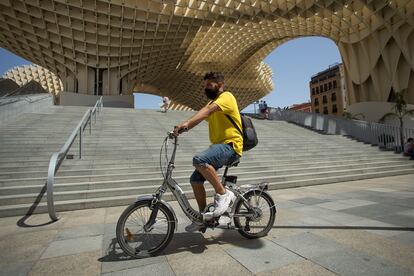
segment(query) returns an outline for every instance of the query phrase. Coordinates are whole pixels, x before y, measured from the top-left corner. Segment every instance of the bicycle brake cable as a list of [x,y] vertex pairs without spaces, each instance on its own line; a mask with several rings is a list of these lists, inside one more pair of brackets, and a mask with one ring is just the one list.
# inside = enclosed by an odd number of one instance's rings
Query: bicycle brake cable
[[164,140],[161,147],[160,152],[160,168],[163,178],[165,178],[165,175],[163,170],[162,161],[162,151],[165,146],[166,149],[166,142],[168,138],[168,135]]

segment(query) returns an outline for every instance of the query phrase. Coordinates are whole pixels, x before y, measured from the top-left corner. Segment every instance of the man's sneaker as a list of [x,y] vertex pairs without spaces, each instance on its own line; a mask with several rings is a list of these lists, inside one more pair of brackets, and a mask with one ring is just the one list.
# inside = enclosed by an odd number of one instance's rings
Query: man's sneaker
[[224,195],[216,194],[215,196],[215,200],[214,205],[215,203],[214,217],[217,217],[221,215],[227,210],[230,205],[235,199],[236,197],[232,191],[226,189],[226,193]]
[[185,231],[190,233],[198,231],[204,227],[204,224],[200,222],[192,222],[191,224],[185,227]]

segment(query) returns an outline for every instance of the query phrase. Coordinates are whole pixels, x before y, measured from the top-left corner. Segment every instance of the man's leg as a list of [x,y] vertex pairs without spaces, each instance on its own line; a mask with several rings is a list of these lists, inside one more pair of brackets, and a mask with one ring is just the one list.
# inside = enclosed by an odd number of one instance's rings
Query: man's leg
[[207,180],[211,183],[215,190],[216,194],[215,199],[214,197],[215,205],[214,216],[217,217],[223,214],[234,200],[235,196],[233,192],[229,190],[225,189],[219,178],[217,174],[216,169],[222,167],[231,157],[235,155],[234,151],[230,145],[220,144],[213,145],[207,150],[198,155],[194,156],[193,161],[196,171],[202,178]]
[[192,187],[200,212],[203,212],[206,206],[206,194],[205,189],[203,183],[192,183]]
[[197,165],[195,166],[197,171],[200,172],[203,177],[212,184],[214,189],[215,189],[215,192],[221,195],[225,194],[227,192],[226,191],[220,180],[214,167],[208,164],[204,164],[206,165]]
[[[196,170],[195,170],[191,176],[190,178],[190,182],[192,186],[194,193],[200,212],[204,211],[204,210],[206,206],[206,194],[203,183],[204,185],[205,180],[201,174]],[[184,228],[188,232],[194,232],[199,230],[203,228],[204,226],[205,225],[201,222],[197,221],[192,221],[192,223]]]

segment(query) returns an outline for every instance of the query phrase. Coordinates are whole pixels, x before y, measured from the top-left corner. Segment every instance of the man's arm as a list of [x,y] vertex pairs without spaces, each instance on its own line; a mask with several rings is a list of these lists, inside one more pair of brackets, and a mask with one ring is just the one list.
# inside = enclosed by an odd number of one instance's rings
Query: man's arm
[[193,116],[190,119],[179,125],[174,128],[174,132],[177,136],[180,130],[185,129],[191,129],[207,118],[213,113],[221,110],[219,106],[217,104],[213,103],[212,104],[204,107],[200,110]]

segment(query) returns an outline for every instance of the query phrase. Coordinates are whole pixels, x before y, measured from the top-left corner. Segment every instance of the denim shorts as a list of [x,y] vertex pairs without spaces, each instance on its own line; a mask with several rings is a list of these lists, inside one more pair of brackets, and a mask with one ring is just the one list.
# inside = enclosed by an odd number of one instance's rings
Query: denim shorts
[[[217,170],[225,165],[229,164],[237,160],[239,157],[235,152],[232,146],[228,144],[213,144],[206,150],[198,154],[193,157],[193,166],[206,166],[206,164],[213,166]],[[195,184],[203,184],[206,179],[196,169],[190,177],[190,183]]]

